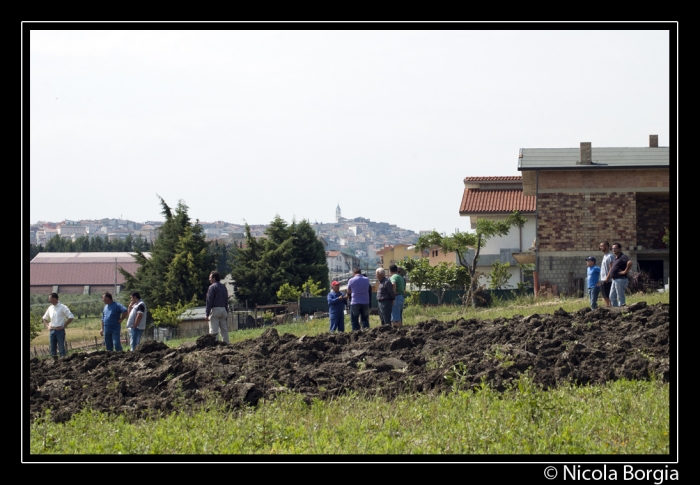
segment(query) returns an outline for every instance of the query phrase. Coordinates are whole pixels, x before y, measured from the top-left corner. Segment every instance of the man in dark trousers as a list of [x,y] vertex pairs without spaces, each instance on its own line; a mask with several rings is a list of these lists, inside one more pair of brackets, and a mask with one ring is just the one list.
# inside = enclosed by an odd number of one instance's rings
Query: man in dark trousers
[[377,268],[376,273],[378,283],[377,294],[377,298],[381,323],[383,325],[390,325],[391,321],[392,309],[396,295],[394,291],[392,283],[386,276],[384,268]]
[[209,322],[209,333],[215,335],[220,333],[222,342],[229,343],[229,337],[227,323],[228,311],[227,307],[228,303],[228,293],[226,287],[220,282],[221,278],[219,272],[215,270],[209,275],[210,286],[207,293],[206,302],[206,317]]
[[352,330],[369,329],[369,312],[371,289],[369,279],[361,274],[361,268],[357,267],[353,269],[354,276],[348,281],[347,294],[350,298],[351,322]]

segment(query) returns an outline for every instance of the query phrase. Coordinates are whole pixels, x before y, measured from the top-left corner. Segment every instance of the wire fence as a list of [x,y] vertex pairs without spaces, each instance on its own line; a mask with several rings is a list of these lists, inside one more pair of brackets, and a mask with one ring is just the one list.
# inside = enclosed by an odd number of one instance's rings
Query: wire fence
[[[75,342],[65,341],[65,348],[66,354],[76,351],[87,351],[104,349],[105,346],[103,338],[94,337],[94,341],[86,340]],[[30,357],[44,358],[50,356],[50,347],[42,345],[38,346],[35,345],[30,348]],[[123,346],[129,346],[129,337],[128,332],[122,332],[120,339]]]

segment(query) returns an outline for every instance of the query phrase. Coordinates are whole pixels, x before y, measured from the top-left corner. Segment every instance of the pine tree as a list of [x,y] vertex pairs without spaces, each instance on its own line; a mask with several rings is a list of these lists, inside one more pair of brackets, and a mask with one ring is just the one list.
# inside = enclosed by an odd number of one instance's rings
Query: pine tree
[[314,281],[320,281],[324,291],[328,291],[328,270],[323,245],[316,237],[314,230],[307,221],[295,222],[290,226],[277,215],[265,232],[267,237],[259,241],[252,237],[249,227],[246,223],[246,249],[236,249],[234,256],[235,261],[232,272],[239,300],[259,304],[267,304],[275,301],[279,290],[286,283],[296,288],[300,287],[310,278]]
[[135,259],[141,265],[133,276],[121,269],[128,290],[138,290],[148,305],[154,308],[170,304],[195,302],[199,304],[203,302],[208,286],[208,275],[214,267],[214,262],[208,250],[201,225],[197,224],[192,225],[184,202],[180,200],[174,212],[159,195],[165,221],[155,242],[150,251],[151,257],[147,259],[141,250],[135,250]]

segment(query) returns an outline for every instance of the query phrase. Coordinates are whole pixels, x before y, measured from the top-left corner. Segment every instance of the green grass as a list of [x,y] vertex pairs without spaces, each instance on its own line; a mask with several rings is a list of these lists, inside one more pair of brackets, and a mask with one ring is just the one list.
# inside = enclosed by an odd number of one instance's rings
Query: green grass
[[[453,392],[439,395],[408,395],[394,401],[352,394],[328,402],[314,401],[309,406],[297,395],[290,393],[270,402],[264,401],[255,409],[226,411],[214,395],[210,397],[209,407],[133,421],[122,415],[111,415],[85,410],[66,423],[58,424],[42,418],[35,421],[30,427],[30,451],[34,454],[213,454],[635,454],[669,454],[669,385],[656,381],[617,381],[600,386],[566,387],[545,391],[534,385],[526,374],[510,391],[499,393],[484,385],[476,392],[461,391],[459,373],[445,368],[445,376],[453,381]],[[523,315],[552,313],[560,307],[571,312],[587,306],[586,299],[563,299],[559,300],[522,301],[515,305],[466,310],[457,306],[406,308],[404,322],[408,325],[431,319],[446,320],[461,318],[491,319]],[[328,331],[328,318],[274,327],[279,333],[290,332],[297,336],[322,334]],[[628,296],[628,302],[669,303],[669,293]],[[231,332],[231,342],[258,337],[266,328]],[[177,346],[185,340],[170,340],[167,344]],[[372,316],[371,327],[379,325],[378,317]]]
[[516,387],[502,394],[484,386],[475,392],[455,392],[437,395],[411,395],[389,402],[381,398],[367,398],[354,394],[326,402],[316,400],[307,406],[299,395],[289,394],[270,402],[263,401],[257,408],[226,412],[219,403],[211,401],[210,408],[131,422],[123,415],[117,416],[85,410],[66,423],[56,424],[44,419],[35,420],[30,429],[30,453],[36,454],[337,454],[669,454],[669,386],[656,381],[619,381],[596,387],[565,387],[543,392],[524,375]]

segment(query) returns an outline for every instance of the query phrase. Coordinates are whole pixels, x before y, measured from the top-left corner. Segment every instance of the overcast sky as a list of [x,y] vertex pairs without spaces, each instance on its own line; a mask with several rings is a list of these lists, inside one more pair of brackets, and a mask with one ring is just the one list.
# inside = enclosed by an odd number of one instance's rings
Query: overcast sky
[[287,221],[333,222],[337,203],[344,217],[366,217],[414,230],[468,231],[467,219],[459,216],[464,176],[517,176],[518,149],[574,147],[587,140],[595,147],[645,147],[650,134],[658,134],[660,146],[669,146],[669,35],[667,31],[404,30],[400,31],[328,30],[128,31],[89,31],[31,31],[29,47],[30,185],[29,222],[123,217],[135,221],[162,220],[157,193],[172,207],[183,199],[193,220],[267,224],[278,214]]

